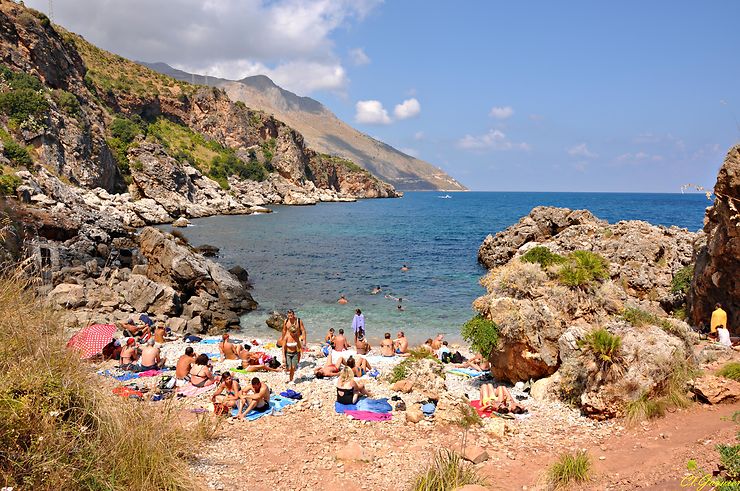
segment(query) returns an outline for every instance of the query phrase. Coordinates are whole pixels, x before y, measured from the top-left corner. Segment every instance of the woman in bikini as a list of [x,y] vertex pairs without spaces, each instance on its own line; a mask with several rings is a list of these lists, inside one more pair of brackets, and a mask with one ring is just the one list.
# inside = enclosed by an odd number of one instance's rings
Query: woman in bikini
[[221,374],[221,380],[216,390],[211,399],[213,403],[220,403],[229,408],[237,407],[240,393],[240,386],[238,380],[236,379],[228,371]]
[[288,315],[283,327],[283,331],[281,340],[282,344],[285,369],[289,372],[289,383],[293,382],[294,374],[300,361],[302,349],[306,344],[306,335],[305,328],[301,320],[295,316],[295,312],[289,309]]
[[337,403],[348,405],[355,404],[361,395],[371,397],[370,394],[362,383],[355,381],[353,369],[347,366],[341,372],[336,386],[337,394]]
[[502,386],[495,387],[491,384],[483,384],[480,389],[480,400],[481,408],[485,410],[489,410],[500,413],[509,413],[520,414],[526,412],[526,409],[518,404],[507,388]]
[[206,354],[202,353],[196,359],[195,363],[190,370],[189,375],[191,384],[196,387],[204,387],[215,383],[215,379],[208,365],[209,359]]
[[368,361],[364,358],[360,357],[356,360],[352,355],[346,360],[345,365],[350,368],[351,368],[355,377],[361,377],[363,376],[372,369]]

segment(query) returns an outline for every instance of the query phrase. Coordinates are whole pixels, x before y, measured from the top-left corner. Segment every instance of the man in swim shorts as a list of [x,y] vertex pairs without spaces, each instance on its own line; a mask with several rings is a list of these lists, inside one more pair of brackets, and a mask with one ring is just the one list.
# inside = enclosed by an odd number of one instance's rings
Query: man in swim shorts
[[246,388],[239,393],[239,400],[237,404],[238,410],[236,418],[243,419],[250,411],[254,410],[258,412],[265,412],[269,410],[270,390],[266,383],[262,383],[258,377],[254,377],[251,381],[251,389]]

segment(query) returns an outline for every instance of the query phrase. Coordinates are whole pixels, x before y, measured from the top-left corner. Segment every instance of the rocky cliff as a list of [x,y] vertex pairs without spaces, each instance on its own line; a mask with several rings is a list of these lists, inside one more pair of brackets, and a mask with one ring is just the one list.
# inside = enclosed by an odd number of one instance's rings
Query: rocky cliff
[[626,221],[610,224],[583,210],[537,207],[519,222],[494,236],[488,236],[480,247],[479,259],[490,271],[481,281],[488,293],[474,302],[474,308],[485,319],[491,322],[499,340],[490,354],[493,374],[498,378],[514,382],[556,375],[557,393],[578,405],[586,412],[602,418],[622,414],[626,403],[658,390],[673,372],[673,366],[691,364],[694,335],[682,319],[668,316],[673,306],[683,303],[673,284],[677,273],[691,263],[696,235],[684,229],[659,227],[638,221]]
[[714,205],[707,210],[704,229],[706,236],[706,242],[697,255],[690,297],[691,311],[691,320],[697,325],[708,325],[714,306],[717,302],[721,303],[728,314],[728,323],[731,330],[737,334],[740,327],[740,241],[740,145],[730,149],[719,172],[714,190],[715,198]]

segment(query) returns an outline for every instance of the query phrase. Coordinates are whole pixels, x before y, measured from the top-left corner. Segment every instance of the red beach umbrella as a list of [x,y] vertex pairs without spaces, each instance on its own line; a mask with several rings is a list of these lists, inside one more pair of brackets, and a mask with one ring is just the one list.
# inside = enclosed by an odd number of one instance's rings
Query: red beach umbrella
[[73,349],[79,351],[81,359],[85,359],[90,358],[100,353],[105,346],[112,340],[112,335],[117,329],[115,325],[111,324],[95,324],[81,329],[74,335],[70,339],[67,344],[67,348]]

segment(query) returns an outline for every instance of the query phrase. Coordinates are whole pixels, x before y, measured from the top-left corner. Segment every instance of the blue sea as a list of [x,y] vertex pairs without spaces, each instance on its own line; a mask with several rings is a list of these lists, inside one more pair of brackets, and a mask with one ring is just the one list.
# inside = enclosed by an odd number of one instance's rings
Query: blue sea
[[[240,216],[219,216],[193,220],[193,225],[182,231],[193,245],[210,244],[220,248],[219,261],[228,267],[240,265],[247,269],[254,287],[252,294],[261,307],[242,317],[242,329],[247,336],[273,337],[274,333],[264,323],[270,311],[293,309],[305,321],[311,340],[321,340],[329,327],[350,329],[355,307],[364,311],[369,339],[379,339],[386,332],[404,331],[415,343],[440,332],[458,340],[460,326],[474,314],[470,303],[485,292],[477,281],[486,272],[477,262],[477,250],[484,238],[515,223],[535,206],[546,205],[588,210],[609,222],[636,219],[667,226],[674,225],[696,231],[702,227],[705,208],[711,204],[703,194],[549,193],[470,192],[464,193],[407,192],[403,198],[364,200],[353,203],[326,203],[305,207],[273,206],[271,214]],[[341,294],[350,301],[345,305],[336,304]],[[403,312],[397,309],[397,297],[402,297]],[[371,290],[379,285],[381,294],[371,295]],[[404,263],[410,268],[407,272],[400,271]]]

